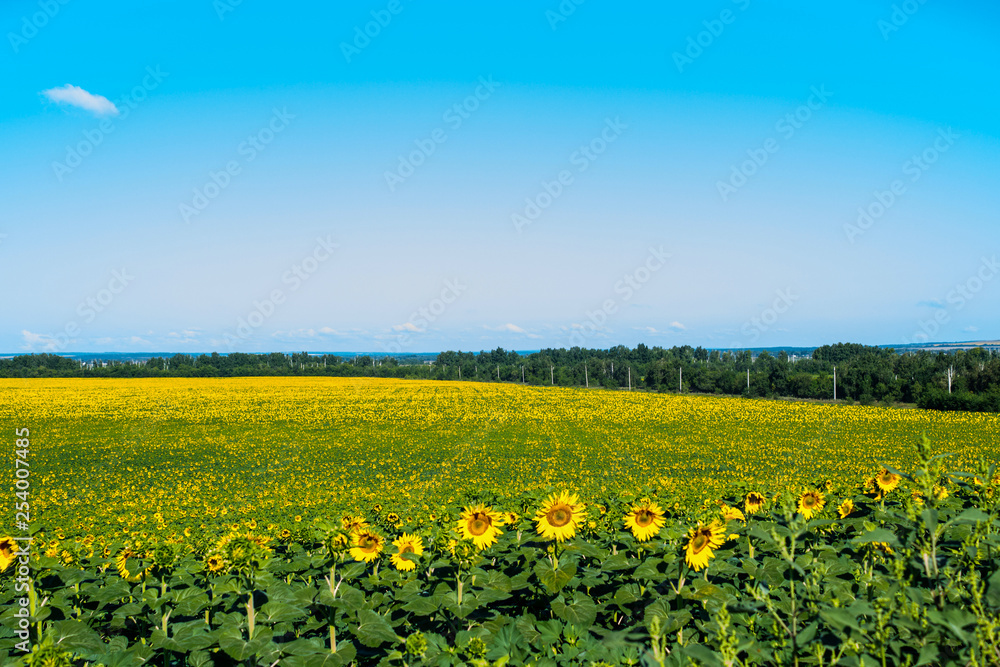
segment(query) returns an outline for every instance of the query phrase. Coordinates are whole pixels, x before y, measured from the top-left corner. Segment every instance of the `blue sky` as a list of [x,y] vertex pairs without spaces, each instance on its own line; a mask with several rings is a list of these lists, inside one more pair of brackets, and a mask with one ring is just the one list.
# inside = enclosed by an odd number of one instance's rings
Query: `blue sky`
[[480,5],[412,0],[296,4],[226,0],[102,2],[11,0],[0,4],[0,143],[0,279],[0,352],[366,350],[391,352],[627,344],[751,347],[852,341],[875,344],[1000,338],[997,212],[1000,208],[999,8],[988,2],[852,1],[819,5],[749,0],[686,3],[683,8],[573,0]]

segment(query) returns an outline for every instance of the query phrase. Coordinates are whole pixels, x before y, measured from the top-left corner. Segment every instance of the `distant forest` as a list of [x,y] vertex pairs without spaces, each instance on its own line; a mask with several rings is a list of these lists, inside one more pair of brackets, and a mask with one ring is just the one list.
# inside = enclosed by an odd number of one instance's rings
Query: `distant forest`
[[155,357],[143,362],[84,362],[52,354],[21,355],[0,360],[0,378],[65,377],[185,377],[308,376],[372,377],[521,383],[538,386],[587,387],[776,398],[822,399],[864,404],[913,404],[927,409],[1000,412],[1000,354],[981,348],[950,353],[922,351],[899,353],[892,349],[842,343],[817,348],[809,358],[790,358],[785,351],[775,356],[765,351],[755,357],[748,351],[721,351],[687,346],[670,348],[617,346],[606,350],[584,349],[547,349],[525,355],[500,348],[477,353],[448,351],[438,354],[433,363],[402,364],[392,357],[313,355],[306,353],[175,355],[168,358]]

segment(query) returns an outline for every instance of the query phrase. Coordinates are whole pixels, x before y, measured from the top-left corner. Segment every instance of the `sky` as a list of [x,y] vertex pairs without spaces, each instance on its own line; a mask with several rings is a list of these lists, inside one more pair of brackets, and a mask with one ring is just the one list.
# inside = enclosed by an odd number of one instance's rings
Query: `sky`
[[0,281],[0,352],[225,352],[346,350],[400,353],[461,349],[699,345],[716,348],[819,345],[841,341],[882,344],[1000,339],[1000,187],[1000,5],[966,0],[846,0],[837,4],[724,0],[683,3],[617,3],[577,0],[477,4],[404,0],[287,3],[241,0],[7,0],[0,4]]

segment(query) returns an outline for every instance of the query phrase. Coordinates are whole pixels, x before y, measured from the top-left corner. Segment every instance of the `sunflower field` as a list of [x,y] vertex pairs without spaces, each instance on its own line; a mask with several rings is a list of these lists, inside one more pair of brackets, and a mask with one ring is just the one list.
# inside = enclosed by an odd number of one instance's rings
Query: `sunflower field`
[[[0,662],[37,665],[304,665],[1000,665],[1000,479],[994,463],[1000,448],[1000,416],[491,384],[326,378],[0,381],[0,412],[14,450],[15,429],[30,429],[31,540],[0,537]],[[14,525],[17,488],[11,464],[4,525]]]

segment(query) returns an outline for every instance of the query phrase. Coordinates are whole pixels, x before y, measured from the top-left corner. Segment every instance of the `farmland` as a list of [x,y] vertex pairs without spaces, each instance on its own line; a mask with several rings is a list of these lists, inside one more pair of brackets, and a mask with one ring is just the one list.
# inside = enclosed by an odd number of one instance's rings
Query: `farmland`
[[1000,416],[792,403],[470,383],[327,378],[242,378],[216,379],[2,381],[0,403],[4,423],[30,428],[36,445],[32,461],[40,525],[66,533],[122,535],[121,530],[183,529],[253,520],[286,527],[294,516],[313,518],[367,510],[376,504],[416,519],[444,509],[468,492],[484,490],[511,499],[528,490],[563,485],[590,499],[653,488],[688,507],[717,498],[722,491],[748,484],[775,491],[831,480],[852,487],[885,463],[903,467],[913,462],[914,445],[925,432],[939,450],[954,453],[953,466],[966,469],[981,456],[1000,452]]
[[[999,664],[998,477],[988,463],[1000,459],[1000,417],[992,415],[490,384],[357,378],[3,380],[0,384],[3,423],[30,431],[34,588],[30,603],[32,632],[51,638],[41,657],[137,666],[153,658],[159,664],[444,664],[741,664]],[[15,600],[11,577],[3,574],[2,603]],[[11,546],[0,543],[0,566],[10,565]],[[5,522],[13,522],[13,502],[5,505]],[[0,635],[0,652],[17,641]]]

